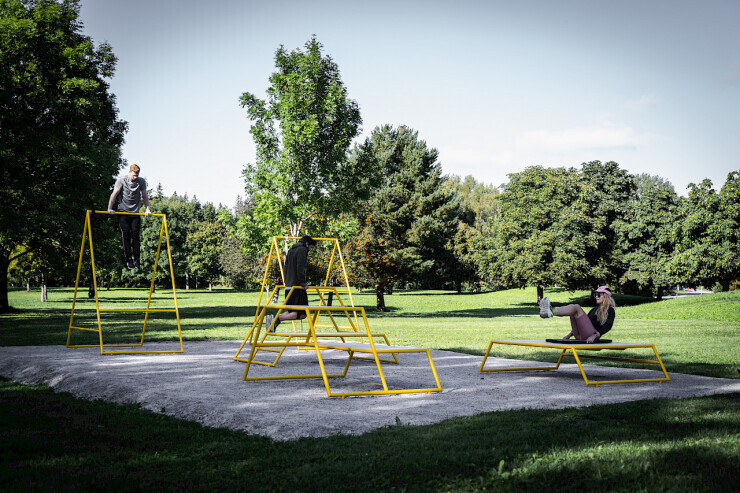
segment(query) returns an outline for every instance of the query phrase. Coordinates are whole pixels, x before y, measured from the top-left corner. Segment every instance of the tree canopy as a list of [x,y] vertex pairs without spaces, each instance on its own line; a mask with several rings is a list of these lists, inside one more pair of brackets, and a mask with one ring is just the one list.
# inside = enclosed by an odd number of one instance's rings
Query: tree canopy
[[[313,36],[305,45],[305,52],[299,49],[289,52],[281,45],[275,55],[276,72],[271,75],[266,101],[246,91],[240,98],[241,106],[247,108],[249,118],[254,122],[250,129],[256,145],[256,163],[247,165],[244,171],[247,194],[254,203],[254,212],[280,220],[293,236],[298,235],[307,219],[316,216],[331,216],[349,209],[367,194],[367,183],[375,174],[361,161],[348,161],[347,156],[352,140],[359,132],[362,121],[358,104],[349,98],[337,65],[330,56],[321,54],[322,45]],[[266,237],[280,232],[271,230]]]
[[479,270],[484,279],[490,283],[521,287],[529,285],[557,285],[572,289],[593,286],[603,274],[598,266],[589,264],[590,251],[602,240],[589,206],[589,199],[594,193],[593,187],[574,169],[533,167],[522,172],[509,175],[510,181],[503,186],[503,191],[498,198],[498,214],[490,220],[490,235],[481,237],[478,247]]
[[14,256],[37,253],[39,262],[50,265],[54,256],[68,257],[79,243],[85,211],[105,204],[114,176],[122,165],[120,149],[128,125],[119,119],[114,95],[110,93],[107,80],[113,76],[116,60],[110,46],[104,43],[96,48],[90,38],[81,33],[78,0],[24,2],[16,0],[0,1],[0,161],[2,168],[0,175],[0,275],[0,310],[8,309],[7,286],[8,265]]
[[463,212],[457,196],[444,185],[437,151],[418,138],[418,132],[402,127],[395,129],[388,124],[374,129],[371,136],[354,150],[355,159],[376,163],[372,166],[380,169],[383,181],[359,212],[360,233],[353,246],[356,257],[355,269],[373,281],[378,291],[378,309],[384,309],[383,292],[395,282],[411,283],[427,287],[442,287],[444,283],[454,281],[454,274],[459,264],[454,251],[454,239]]

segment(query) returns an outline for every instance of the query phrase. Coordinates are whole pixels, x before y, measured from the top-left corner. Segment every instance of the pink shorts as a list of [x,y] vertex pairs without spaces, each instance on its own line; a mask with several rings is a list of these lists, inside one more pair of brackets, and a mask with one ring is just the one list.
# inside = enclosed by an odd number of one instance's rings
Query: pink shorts
[[573,337],[578,340],[585,340],[592,335],[596,333],[596,331],[591,321],[587,315],[584,314],[577,318],[571,317],[570,318],[573,333]]

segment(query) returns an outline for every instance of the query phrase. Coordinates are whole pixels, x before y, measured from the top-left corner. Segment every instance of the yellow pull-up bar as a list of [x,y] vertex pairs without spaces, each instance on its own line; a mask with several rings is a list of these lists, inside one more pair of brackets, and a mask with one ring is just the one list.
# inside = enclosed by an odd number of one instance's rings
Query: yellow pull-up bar
[[[146,216],[146,213],[141,213],[137,212],[137,213],[119,211],[115,211],[112,213],[108,211],[99,211],[88,211],[88,213],[93,212],[97,214],[118,215],[131,215]],[[153,213],[149,216],[156,217],[161,217],[166,218],[166,214]]]

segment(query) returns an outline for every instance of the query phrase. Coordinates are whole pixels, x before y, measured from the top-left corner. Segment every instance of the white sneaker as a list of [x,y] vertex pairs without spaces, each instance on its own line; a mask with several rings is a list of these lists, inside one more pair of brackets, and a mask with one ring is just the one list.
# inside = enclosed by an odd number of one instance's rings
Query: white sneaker
[[275,326],[273,325],[274,315],[270,314],[267,314],[265,318],[265,327],[268,332],[274,332],[275,330]]
[[544,297],[539,303],[540,309],[540,318],[550,318],[553,316],[552,311],[552,307],[550,301],[548,297]]

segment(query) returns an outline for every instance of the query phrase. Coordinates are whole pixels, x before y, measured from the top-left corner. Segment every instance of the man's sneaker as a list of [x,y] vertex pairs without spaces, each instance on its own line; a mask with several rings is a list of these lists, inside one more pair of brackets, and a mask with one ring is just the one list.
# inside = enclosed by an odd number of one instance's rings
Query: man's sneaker
[[139,259],[135,259],[134,258],[133,263],[135,269],[140,269],[140,263]]
[[126,261],[126,266],[128,269],[132,269],[132,270],[136,268],[133,261],[134,260],[128,259]]
[[552,311],[552,307],[550,301],[548,297],[544,297],[539,303],[540,311],[540,318],[550,318],[553,316]]
[[274,320],[275,316],[271,314],[267,314],[265,318],[265,322],[266,328],[269,332],[275,332],[276,325],[272,325]]

